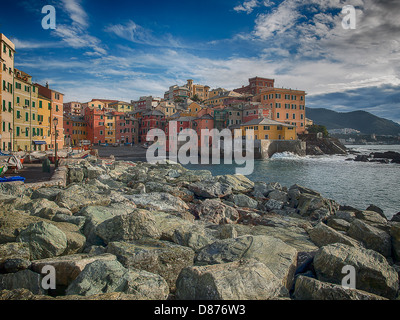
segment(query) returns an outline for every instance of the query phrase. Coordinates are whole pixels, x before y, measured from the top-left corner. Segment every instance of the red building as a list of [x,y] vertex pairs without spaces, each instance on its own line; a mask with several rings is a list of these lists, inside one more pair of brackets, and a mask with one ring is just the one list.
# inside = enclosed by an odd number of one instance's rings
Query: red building
[[272,117],[272,108],[268,105],[261,104],[257,103],[259,104],[249,104],[244,107],[243,112],[243,123],[246,123],[252,120],[263,118],[266,118],[271,119]]
[[206,130],[204,129],[212,130],[214,127],[214,119],[211,115],[207,114],[206,114],[201,117],[194,119],[193,122],[194,122],[193,127],[196,132],[198,136],[198,142],[199,148],[200,148],[207,143],[207,138],[209,144],[211,140],[211,138],[206,136],[202,137],[201,133],[203,129]]
[[263,78],[259,77],[257,77],[249,79],[249,85],[245,86],[242,86],[242,88],[235,89],[232,91],[242,94],[248,94],[253,95],[260,94],[263,89],[268,88],[273,88],[274,86],[274,79]]
[[116,135],[115,139],[117,143],[125,144],[129,143],[130,144],[138,144],[138,134],[139,120],[125,113],[121,112],[115,112],[117,111],[111,113],[115,116]]
[[166,122],[165,115],[161,111],[155,110],[151,110],[153,111],[144,112],[141,119],[140,120],[140,130],[139,134],[140,138],[140,142],[144,143],[148,140],[146,140],[147,134],[150,130],[155,129],[160,129],[164,131],[165,133]]
[[105,115],[104,110],[87,108],[85,114],[85,121],[87,125],[87,139],[91,141],[93,145],[94,144],[105,143],[105,130],[106,132],[105,123],[105,119],[104,121]]

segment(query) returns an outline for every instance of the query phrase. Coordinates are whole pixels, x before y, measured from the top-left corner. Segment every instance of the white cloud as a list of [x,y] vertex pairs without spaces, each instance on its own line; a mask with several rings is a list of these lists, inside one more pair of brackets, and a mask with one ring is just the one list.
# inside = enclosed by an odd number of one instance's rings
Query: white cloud
[[245,2],[241,5],[239,5],[233,8],[237,12],[245,12],[248,14],[252,13],[254,9],[260,5],[259,1],[257,0],[250,0]]
[[62,5],[63,3],[64,8],[67,12],[69,14],[70,18],[73,22],[74,23],[83,28],[87,28],[89,24],[88,20],[89,20],[88,16],[84,9],[82,7],[79,0],[62,0]]

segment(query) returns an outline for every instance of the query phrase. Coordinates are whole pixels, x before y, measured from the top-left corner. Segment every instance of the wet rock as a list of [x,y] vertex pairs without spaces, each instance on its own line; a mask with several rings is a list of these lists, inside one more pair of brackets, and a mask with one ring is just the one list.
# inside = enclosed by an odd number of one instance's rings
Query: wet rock
[[390,234],[392,238],[393,256],[396,261],[400,261],[400,223],[393,223],[391,226]]
[[353,238],[363,243],[366,248],[374,250],[380,253],[386,257],[391,256],[391,238],[389,234],[384,231],[374,227],[360,220],[357,219],[352,222],[350,227],[348,231],[348,235]]
[[242,260],[228,263],[204,266],[196,266],[183,269],[177,280],[177,287],[176,296],[178,300],[267,300],[282,296],[288,296],[288,291],[282,285],[280,280],[262,263],[255,260]]
[[99,224],[96,229],[96,234],[107,243],[115,241],[123,241],[140,240],[143,238],[159,239],[161,235],[155,225],[155,220],[153,215],[149,211],[141,209],[137,209],[129,215],[118,215],[107,220]]
[[399,286],[399,280],[397,272],[391,267],[383,256],[375,251],[362,248],[357,248],[343,244],[339,243],[323,247],[318,251],[314,259],[314,267],[317,274],[318,280],[337,284],[341,284],[344,276],[342,270],[344,266],[354,266],[356,273],[356,288],[362,290],[391,299],[396,297]]
[[294,296],[296,300],[387,300],[384,298],[361,290],[351,289],[346,289],[341,285],[333,284],[319,281],[319,280],[308,277],[303,276],[299,276],[296,281],[295,287]]
[[43,221],[36,223],[30,225],[18,235],[17,240],[19,242],[27,243],[29,245],[30,255],[31,260],[35,260],[53,257],[58,256],[63,254],[67,248],[67,238],[64,232],[63,233],[60,229],[49,223]]
[[183,268],[193,265],[194,257],[194,251],[190,248],[181,246],[165,241],[146,240],[144,241],[122,242],[110,242],[107,248],[107,252],[116,255],[119,261],[127,268],[134,268],[147,271],[162,276],[167,282],[171,291],[175,291],[175,283],[179,274]]
[[269,268],[276,277],[280,280],[282,285],[289,289],[291,288],[296,267],[297,259],[297,250],[276,238],[265,236],[244,236],[236,238],[217,241],[212,244],[205,247],[197,254],[195,261],[197,265],[203,265],[218,264],[236,261],[243,259],[254,259],[261,262]]
[[255,184],[245,176],[240,174],[235,174],[237,175],[225,175],[216,177],[218,182],[231,188],[233,192],[237,193],[240,192],[245,193],[249,192],[253,189]]

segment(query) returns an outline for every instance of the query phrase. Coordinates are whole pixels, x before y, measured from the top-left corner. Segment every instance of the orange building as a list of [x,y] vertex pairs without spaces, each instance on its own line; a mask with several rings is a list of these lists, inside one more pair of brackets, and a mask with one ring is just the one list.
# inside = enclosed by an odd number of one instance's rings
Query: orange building
[[271,109],[271,119],[287,124],[296,126],[298,134],[304,133],[306,126],[306,121],[305,100],[306,92],[298,90],[275,88],[267,88],[262,91],[260,98],[261,104]]

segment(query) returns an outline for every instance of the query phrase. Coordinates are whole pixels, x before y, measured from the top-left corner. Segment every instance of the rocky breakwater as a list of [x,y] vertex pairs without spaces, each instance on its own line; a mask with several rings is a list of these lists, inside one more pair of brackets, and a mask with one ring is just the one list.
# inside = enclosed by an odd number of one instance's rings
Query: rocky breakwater
[[[0,204],[0,299],[51,300],[111,300],[220,299],[225,300],[312,299],[396,299],[399,290],[400,223],[387,220],[379,208],[372,206],[364,211],[342,206],[321,196],[318,192],[296,185],[288,189],[277,183],[253,182],[241,175],[213,176],[208,170],[190,171],[175,163],[155,164],[115,161],[110,163],[95,159],[68,165],[67,186],[51,186],[32,190],[27,184],[1,184]],[[343,278],[342,268],[349,265],[356,269],[356,289],[345,289],[340,285]],[[48,273],[41,273],[48,265],[56,270],[56,289],[45,289],[42,282]]]

